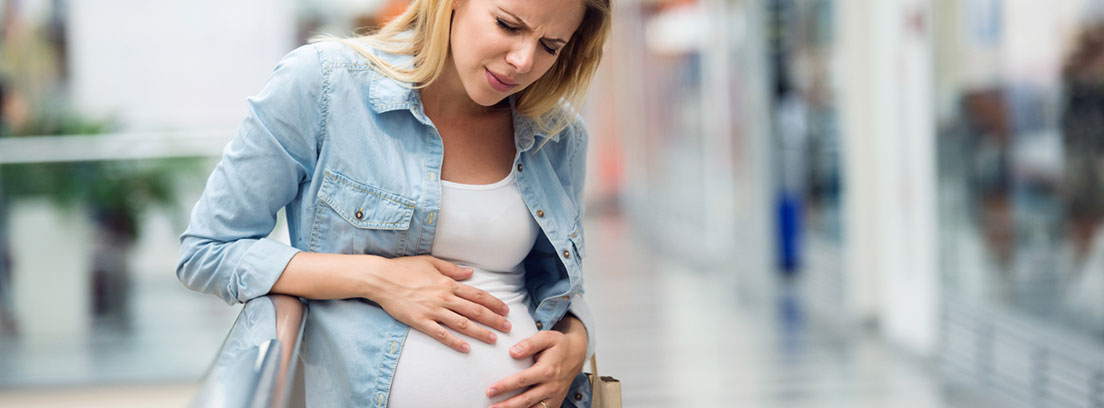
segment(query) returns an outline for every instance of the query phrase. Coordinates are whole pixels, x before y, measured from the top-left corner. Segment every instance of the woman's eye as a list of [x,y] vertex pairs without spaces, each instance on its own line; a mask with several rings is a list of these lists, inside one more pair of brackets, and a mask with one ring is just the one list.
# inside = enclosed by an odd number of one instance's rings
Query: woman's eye
[[496,18],[497,25],[504,30],[510,33],[515,33],[519,31],[520,30],[518,27],[514,27],[509,25],[499,18]]
[[[515,33],[520,32],[521,29],[510,25],[500,18],[496,18],[496,22],[499,27],[505,31],[512,34]],[[542,42],[541,47],[549,54],[555,56],[559,50],[551,47],[547,45]]]

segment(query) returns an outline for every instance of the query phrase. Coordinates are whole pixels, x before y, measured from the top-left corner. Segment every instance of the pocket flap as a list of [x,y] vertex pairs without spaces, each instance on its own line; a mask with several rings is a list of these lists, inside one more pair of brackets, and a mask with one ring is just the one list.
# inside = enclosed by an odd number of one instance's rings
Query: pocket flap
[[415,206],[414,200],[371,186],[357,182],[339,173],[325,170],[324,180],[319,192],[319,198],[329,206],[346,221],[359,229],[408,230]]

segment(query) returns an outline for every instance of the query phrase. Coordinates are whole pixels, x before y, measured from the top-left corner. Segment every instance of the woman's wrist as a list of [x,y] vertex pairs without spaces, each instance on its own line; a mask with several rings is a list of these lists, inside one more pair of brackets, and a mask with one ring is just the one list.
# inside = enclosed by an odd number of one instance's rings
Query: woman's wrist
[[354,290],[358,297],[374,301],[378,303],[379,295],[385,293],[382,287],[382,282],[380,272],[385,266],[385,264],[388,259],[377,255],[356,255],[356,261],[346,269],[351,274],[350,278],[353,283]]
[[572,341],[575,350],[580,350],[583,359],[585,359],[587,350],[588,340],[586,328],[579,319],[568,312],[552,329],[562,333]]

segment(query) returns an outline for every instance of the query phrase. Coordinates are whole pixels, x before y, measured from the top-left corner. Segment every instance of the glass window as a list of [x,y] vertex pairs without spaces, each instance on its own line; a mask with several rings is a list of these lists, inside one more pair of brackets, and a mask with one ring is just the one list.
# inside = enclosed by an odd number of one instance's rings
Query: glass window
[[941,247],[944,288],[948,295],[1055,322],[1100,338],[1104,335],[1104,229],[1099,228],[1104,218],[1104,21],[1100,2],[1067,0],[1044,2],[976,0],[948,3],[939,6],[936,24],[936,80]]

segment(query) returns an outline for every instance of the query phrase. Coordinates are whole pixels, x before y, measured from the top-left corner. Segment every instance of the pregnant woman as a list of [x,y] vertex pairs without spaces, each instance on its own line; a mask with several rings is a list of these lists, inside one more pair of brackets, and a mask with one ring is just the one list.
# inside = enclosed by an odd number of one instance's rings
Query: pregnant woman
[[[232,304],[272,293],[299,296],[310,302],[302,351],[308,406],[435,407],[589,407],[589,386],[581,368],[594,349],[594,322],[583,296],[581,258],[585,253],[582,225],[582,193],[587,136],[576,111],[599,63],[610,24],[609,0],[414,0],[407,11],[374,34],[356,38],[324,38],[295,50],[282,59],[258,95],[248,100],[249,113],[210,177],[183,236],[177,275],[188,288],[217,296]],[[291,246],[267,239],[281,207],[286,211]]]

